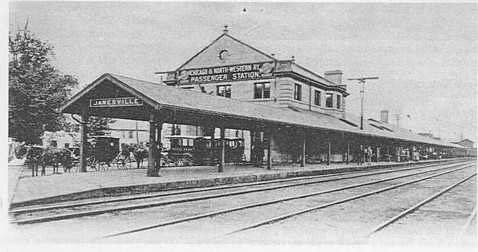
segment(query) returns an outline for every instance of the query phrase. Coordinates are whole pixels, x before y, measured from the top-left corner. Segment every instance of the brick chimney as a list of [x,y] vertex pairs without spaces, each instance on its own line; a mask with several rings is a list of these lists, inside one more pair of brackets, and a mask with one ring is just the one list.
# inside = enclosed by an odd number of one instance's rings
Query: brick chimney
[[381,110],[381,119],[380,121],[384,123],[387,123],[388,125],[388,117],[389,111],[387,110]]
[[342,85],[342,71],[340,70],[335,70],[331,71],[327,71],[324,73],[324,77],[329,80],[337,84],[338,85]]

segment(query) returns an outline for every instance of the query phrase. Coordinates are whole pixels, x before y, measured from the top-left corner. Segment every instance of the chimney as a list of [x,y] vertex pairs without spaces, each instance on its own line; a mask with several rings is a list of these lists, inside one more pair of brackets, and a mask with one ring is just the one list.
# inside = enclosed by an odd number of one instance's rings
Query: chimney
[[387,123],[388,125],[388,112],[389,114],[388,110],[381,110],[381,119],[380,121],[384,123]]
[[338,85],[342,85],[342,71],[340,70],[335,70],[331,71],[327,71],[324,73],[324,77],[329,80],[337,84]]

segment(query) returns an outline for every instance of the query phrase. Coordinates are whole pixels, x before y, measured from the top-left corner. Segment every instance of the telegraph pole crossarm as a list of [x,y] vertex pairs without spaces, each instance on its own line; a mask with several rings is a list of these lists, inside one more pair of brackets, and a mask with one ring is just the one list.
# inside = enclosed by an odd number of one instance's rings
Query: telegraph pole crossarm
[[363,112],[364,94],[364,88],[365,80],[378,79],[378,77],[363,77],[359,78],[354,78],[348,79],[349,81],[352,80],[356,80],[360,83],[362,84],[361,93],[361,122],[360,129],[363,130]]

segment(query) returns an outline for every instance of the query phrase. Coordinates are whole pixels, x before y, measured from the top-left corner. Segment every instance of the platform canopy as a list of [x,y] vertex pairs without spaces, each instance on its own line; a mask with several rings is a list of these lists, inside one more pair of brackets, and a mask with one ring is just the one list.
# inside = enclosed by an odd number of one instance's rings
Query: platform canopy
[[402,128],[370,119],[365,121],[363,131],[358,126],[361,120],[356,116],[347,114],[342,117],[337,117],[321,113],[288,107],[284,108],[261,105],[256,103],[237,100],[159,84],[135,79],[118,75],[106,73],[75,95],[60,107],[60,112],[81,115],[85,112],[90,116],[147,121],[152,113],[162,118],[163,122],[170,123],[220,127],[252,130],[261,127],[293,127],[307,131],[322,130],[339,133],[346,133],[366,137],[374,137],[402,141],[427,144],[444,147],[459,148],[458,145],[427,138],[414,133]]

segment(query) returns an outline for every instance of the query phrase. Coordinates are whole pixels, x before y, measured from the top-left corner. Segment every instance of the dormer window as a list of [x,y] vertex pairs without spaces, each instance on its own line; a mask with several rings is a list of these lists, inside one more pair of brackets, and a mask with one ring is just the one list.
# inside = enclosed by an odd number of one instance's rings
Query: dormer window
[[314,104],[318,106],[321,106],[321,92],[317,90],[315,90]]
[[331,93],[327,93],[326,96],[326,107],[329,108],[333,108],[333,94]]

